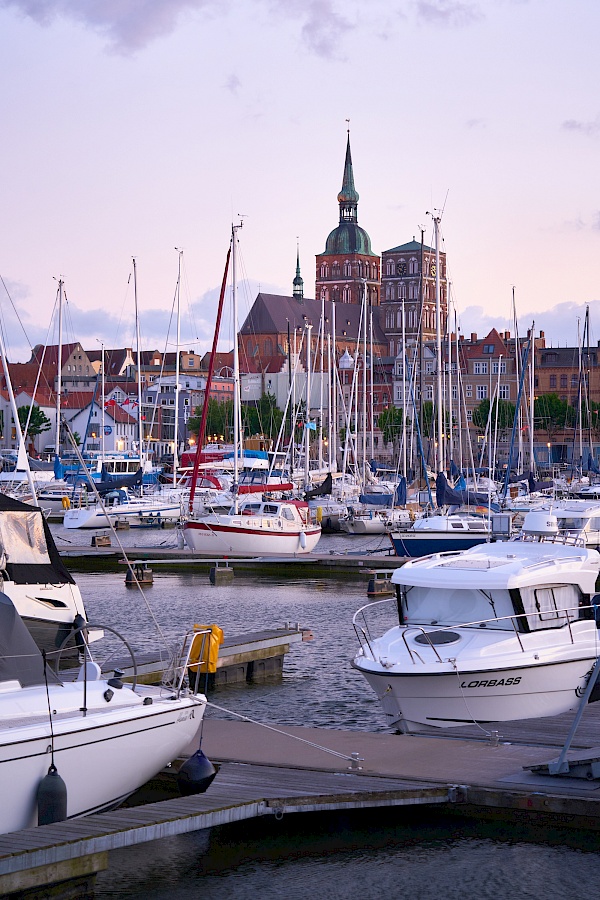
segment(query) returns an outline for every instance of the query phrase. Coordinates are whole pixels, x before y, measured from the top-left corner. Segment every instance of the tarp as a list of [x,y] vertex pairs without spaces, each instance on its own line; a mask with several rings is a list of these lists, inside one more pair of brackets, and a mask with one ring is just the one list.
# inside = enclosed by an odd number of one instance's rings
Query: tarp
[[532,472],[530,472],[528,478],[528,482],[529,492],[532,493],[552,488],[554,485],[553,481],[536,481]]
[[141,467],[134,473],[129,475],[121,475],[108,473],[103,464],[101,475],[101,480],[94,483],[94,487],[90,484],[89,479],[86,479],[86,489],[91,492],[95,487],[100,495],[102,496],[111,491],[126,487],[135,487],[142,484],[143,476],[143,471]]
[[588,453],[587,471],[596,474],[600,474],[600,469],[598,466],[591,453]]
[[401,507],[406,506],[407,496],[407,491],[406,478],[403,476],[401,476],[396,489],[394,502],[396,506]]
[[[489,498],[487,493],[474,492],[466,490],[459,490],[450,488],[444,474],[440,472],[437,477],[436,482],[436,503],[438,507],[449,506],[483,506],[487,507],[489,503]],[[492,511],[499,511],[499,507],[492,502],[491,507]]]
[[359,502],[366,505],[391,508],[394,500],[394,495],[390,494],[376,493],[368,493],[364,494],[359,494]]

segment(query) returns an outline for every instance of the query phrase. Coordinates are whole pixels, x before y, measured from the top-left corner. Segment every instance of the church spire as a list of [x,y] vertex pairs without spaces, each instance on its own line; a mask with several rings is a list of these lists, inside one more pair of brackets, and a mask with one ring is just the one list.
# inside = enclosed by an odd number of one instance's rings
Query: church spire
[[349,222],[357,222],[357,207],[359,195],[355,188],[354,183],[352,162],[350,144],[349,129],[348,132],[347,144],[342,187],[337,199],[340,207],[340,223]]
[[293,297],[299,301],[303,303],[303,280],[301,276],[300,270],[299,255],[299,246],[297,243],[297,257],[296,274],[293,280]]

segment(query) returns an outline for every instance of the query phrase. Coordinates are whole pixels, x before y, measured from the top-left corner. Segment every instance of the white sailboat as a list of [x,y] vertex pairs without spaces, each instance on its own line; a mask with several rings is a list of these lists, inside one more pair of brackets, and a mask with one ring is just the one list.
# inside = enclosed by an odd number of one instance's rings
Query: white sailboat
[[[182,754],[198,734],[206,704],[205,697],[175,685],[175,689],[163,690],[122,683],[119,673],[107,679],[93,660],[87,658],[75,681],[58,680],[39,652],[9,598],[0,593],[0,783],[2,787],[2,803],[0,807],[0,834],[115,807],[167,764]],[[53,788],[54,802],[44,790],[48,779]],[[64,786],[64,793],[55,789]]]
[[[306,553],[313,550],[321,536],[321,525],[312,521],[308,502],[300,500],[271,499],[265,492],[260,499],[239,500],[239,462],[242,455],[242,445],[240,423],[240,384],[237,330],[236,253],[240,225],[233,226],[230,253],[232,261],[232,285],[233,319],[236,336],[234,347],[234,439],[232,501],[230,510],[226,513],[194,508],[194,484],[198,474],[198,459],[195,464],[187,518],[183,521],[183,534],[185,542],[195,552],[212,556],[226,554],[273,556]],[[222,288],[205,395],[208,399],[226,283],[227,266]],[[202,446],[204,425],[200,425],[199,446]],[[208,405],[205,401],[203,412],[203,424]]]

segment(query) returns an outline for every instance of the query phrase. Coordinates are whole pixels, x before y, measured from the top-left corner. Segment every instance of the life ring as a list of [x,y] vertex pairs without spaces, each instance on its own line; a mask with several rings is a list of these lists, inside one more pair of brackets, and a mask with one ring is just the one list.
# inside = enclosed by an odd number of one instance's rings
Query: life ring
[[63,510],[69,510],[71,506],[70,500],[67,496],[63,496],[61,501],[62,505]]

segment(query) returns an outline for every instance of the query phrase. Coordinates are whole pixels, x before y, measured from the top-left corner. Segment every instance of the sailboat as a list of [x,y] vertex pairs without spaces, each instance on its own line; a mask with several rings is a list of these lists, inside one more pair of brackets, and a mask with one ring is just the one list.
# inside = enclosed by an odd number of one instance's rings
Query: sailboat
[[202,446],[205,430],[209,396],[230,258],[232,263],[232,295],[233,319],[236,336],[234,347],[234,437],[232,499],[230,510],[225,513],[194,507],[194,498],[201,453],[197,453],[193,471],[188,514],[183,523],[183,537],[189,548],[195,552],[212,556],[226,554],[273,556],[308,553],[313,550],[321,536],[321,525],[311,520],[311,513],[306,500],[274,499],[266,493],[240,500],[240,486],[239,465],[243,451],[242,447],[239,354],[237,334],[236,254],[240,225],[232,227],[231,241],[222,285],[199,434],[198,446]]

